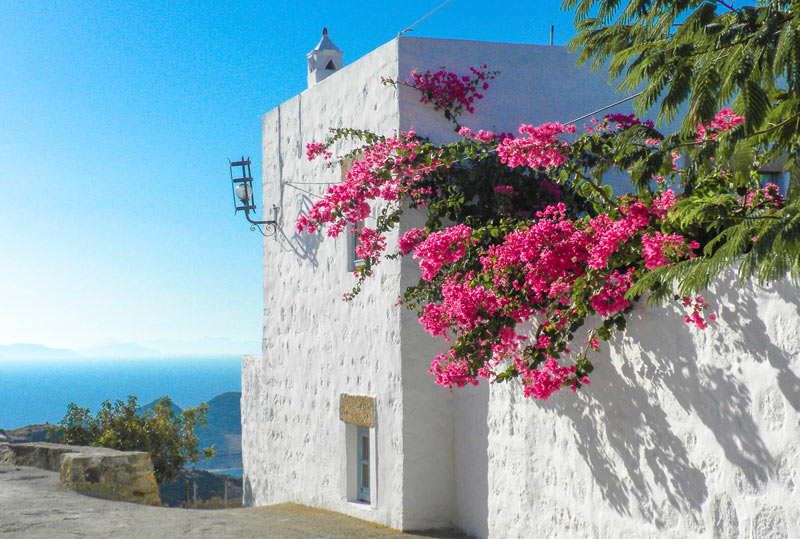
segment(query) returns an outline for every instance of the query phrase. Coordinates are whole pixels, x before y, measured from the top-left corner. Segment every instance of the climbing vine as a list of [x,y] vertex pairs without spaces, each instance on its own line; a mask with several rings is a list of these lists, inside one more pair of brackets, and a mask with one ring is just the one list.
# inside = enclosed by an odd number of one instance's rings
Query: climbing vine
[[[329,149],[337,140],[355,140],[357,149],[342,158],[354,159],[352,170],[297,222],[297,231],[312,233],[322,226],[332,238],[368,216],[376,202],[382,201],[375,226],[357,229],[358,253],[365,263],[355,270],[357,283],[344,297],[351,300],[384,257],[412,256],[419,264],[422,279],[405,291],[399,302],[418,312],[419,321],[430,334],[448,341],[448,351],[433,358],[429,372],[445,387],[518,379],[525,396],[543,400],[564,387],[576,391],[590,382],[591,354],[616,332],[624,331],[631,306],[646,294],[652,302],[675,300],[686,310],[685,321],[702,330],[716,319],[699,293],[722,268],[742,260],[743,273],[772,279],[788,268],[771,266],[764,253],[775,245],[795,242],[790,226],[798,227],[798,204],[787,204],[775,185],[761,186],[756,151],[748,162],[721,166],[716,151],[743,126],[744,118],[725,108],[692,132],[665,137],[652,124],[629,115],[613,114],[589,121],[578,135],[578,126],[553,123],[520,126],[517,134],[474,131],[457,122],[462,112],[470,112],[497,73],[479,67],[462,76],[447,72],[417,74],[403,83],[384,78],[384,84],[410,86],[454,124],[461,138],[449,144],[433,144],[411,130],[390,138],[352,129],[336,129],[327,141],[308,144],[308,159],[336,160]],[[405,232],[396,245],[388,246],[387,233],[398,226],[402,213],[411,209],[427,213],[426,227]],[[614,194],[606,179],[611,172],[626,172],[631,183],[624,193]],[[600,321],[583,329],[588,319]]]

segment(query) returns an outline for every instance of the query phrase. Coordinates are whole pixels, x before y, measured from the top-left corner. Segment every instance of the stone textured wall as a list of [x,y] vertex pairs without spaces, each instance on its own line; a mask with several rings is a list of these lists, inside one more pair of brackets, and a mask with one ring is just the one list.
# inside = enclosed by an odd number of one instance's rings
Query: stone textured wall
[[81,447],[43,442],[39,443],[0,443],[0,462],[9,464],[13,464],[23,466],[35,467],[58,472],[61,468],[61,458],[64,453],[74,452]]
[[[278,237],[264,239],[264,277],[265,299],[263,355],[244,358],[242,387],[243,458],[246,506],[293,502],[322,507],[396,527],[402,527],[402,479],[403,456],[399,310],[393,306],[399,292],[400,264],[386,260],[356,300],[348,304],[341,296],[353,286],[351,235],[346,233],[334,240],[323,233],[297,235],[294,223],[328,188],[315,182],[340,182],[339,166],[328,168],[319,160],[307,161],[305,143],[325,140],[330,127],[358,127],[389,135],[398,130],[397,91],[380,85],[380,76],[397,77],[397,42],[388,43],[263,116],[263,205],[277,204],[281,209]],[[377,482],[372,505],[349,503],[346,492],[346,427],[339,417],[340,393],[375,397]],[[342,145],[334,153],[345,151]]]
[[800,476],[800,292],[784,281],[765,288],[739,285],[727,274],[705,298],[715,308],[719,321],[703,332],[684,324],[682,309],[671,306],[656,309],[636,308],[626,334],[612,341],[595,360],[591,386],[575,395],[565,391],[543,403],[524,400],[514,384],[493,385],[489,404],[489,528],[493,537],[584,537],[625,538],[644,537],[783,538],[800,537]]
[[[763,538],[800,537],[800,477],[800,294],[786,282],[765,289],[740,285],[727,275],[706,298],[716,305],[719,322],[704,332],[686,326],[679,308],[648,309],[637,307],[627,335],[612,342],[597,359],[592,385],[577,396],[567,391],[544,403],[525,400],[513,384],[455,390],[448,407],[422,371],[442,346],[422,333],[413,313],[402,312],[404,400],[415,403],[404,410],[405,451],[426,463],[406,468],[406,504],[417,500],[449,516],[457,527],[481,537],[591,537],[614,538],[666,537]],[[520,122],[536,124],[554,120],[567,121],[618,99],[602,74],[575,69],[573,60],[563,48],[405,38],[400,40],[399,72],[446,67],[457,72],[482,63],[501,72],[471,115],[460,118],[464,126],[514,132]],[[400,88],[400,129],[411,129],[437,142],[453,139],[452,127],[419,101],[414,90]],[[449,508],[432,500],[431,492],[410,485],[411,471],[438,461],[432,476],[455,489]],[[418,277],[413,260],[403,259],[403,284],[409,284]],[[402,230],[421,225],[419,216],[406,215]],[[449,467],[442,455],[449,438],[453,448]],[[631,112],[629,102],[608,112]]]
[[145,452],[124,452],[109,450],[104,452],[78,453],[65,453],[61,458],[60,479],[63,484],[81,493],[103,498],[152,505],[161,505],[159,492],[149,454]]
[[158,487],[149,453],[137,451],[120,451],[99,447],[76,446],[38,442],[36,443],[0,444],[0,463],[34,467],[60,472],[61,483],[70,488],[84,494],[109,499],[151,505],[161,505]]

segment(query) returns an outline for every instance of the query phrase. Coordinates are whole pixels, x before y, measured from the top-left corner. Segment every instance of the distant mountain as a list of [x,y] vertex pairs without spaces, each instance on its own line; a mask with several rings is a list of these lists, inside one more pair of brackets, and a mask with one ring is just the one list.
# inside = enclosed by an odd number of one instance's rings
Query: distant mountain
[[25,360],[61,359],[78,357],[75,351],[66,349],[62,349],[50,348],[39,344],[21,343],[6,345],[0,345],[0,360],[8,359]]
[[199,357],[210,356],[240,356],[250,354],[258,354],[261,350],[261,342],[257,340],[249,341],[236,341],[226,338],[219,338],[208,337],[190,341],[176,341],[164,340],[144,341],[143,345],[160,351],[163,356],[195,356]]
[[162,355],[160,351],[156,349],[143,346],[136,343],[114,343],[101,346],[80,349],[75,352],[81,357],[90,358],[143,358],[158,357]]
[[155,349],[142,346],[135,343],[117,343],[76,350],[53,348],[38,344],[18,343],[19,344],[0,345],[0,359],[33,360],[44,360],[94,358],[136,358],[157,357],[161,356],[161,352]]
[[52,348],[39,344],[23,343],[0,345],[0,359],[33,360],[68,359],[77,358],[104,358],[108,359],[127,358],[176,357],[199,357],[238,356],[260,353],[261,343],[257,341],[236,341],[226,338],[204,338],[193,341],[171,341],[165,340],[149,341],[141,343],[127,342],[108,343],[103,345],[75,350]]
[[47,431],[53,425],[45,424],[41,424],[39,425],[29,425],[21,428],[4,430],[0,428],[0,442],[7,441],[11,443],[38,442],[47,441]]
[[209,407],[206,427],[197,433],[201,447],[215,446],[217,456],[197,464],[197,468],[213,471],[242,470],[241,431],[241,392],[226,392],[211,399],[208,403]]
[[[150,410],[154,408],[154,406],[158,403],[160,399],[157,399],[144,405],[140,406],[140,411],[145,412]],[[171,402],[171,406],[173,414],[177,416],[182,413],[182,409],[173,402]]]

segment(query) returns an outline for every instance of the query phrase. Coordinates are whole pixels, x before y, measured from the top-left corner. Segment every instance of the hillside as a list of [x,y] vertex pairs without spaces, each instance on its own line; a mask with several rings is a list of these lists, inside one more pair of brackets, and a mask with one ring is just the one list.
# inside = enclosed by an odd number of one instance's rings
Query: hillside
[[241,443],[241,410],[240,406],[241,392],[226,392],[208,401],[209,407],[206,427],[198,432],[198,436],[201,447],[215,446],[217,456],[207,461],[198,463],[197,468],[214,471],[242,470]]
[[[160,399],[156,399],[142,406],[138,409],[142,412],[145,412],[153,409]],[[179,415],[182,413],[182,409],[173,402],[171,404],[171,408],[174,415]]]
[[16,429],[7,429],[9,430],[0,429],[0,442],[7,441],[13,443],[36,442],[40,442],[49,441],[46,437],[48,429],[53,425],[45,424],[41,424],[37,425],[30,425]]

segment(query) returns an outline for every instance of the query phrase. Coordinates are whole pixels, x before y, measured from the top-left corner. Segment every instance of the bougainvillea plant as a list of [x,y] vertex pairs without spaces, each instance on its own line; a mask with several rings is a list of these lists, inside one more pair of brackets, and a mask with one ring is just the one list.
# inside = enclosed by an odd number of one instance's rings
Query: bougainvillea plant
[[383,84],[396,86],[401,85],[413,88],[421,93],[420,102],[425,103],[431,103],[435,111],[441,110],[445,118],[451,121],[459,128],[458,118],[464,110],[470,113],[474,112],[473,102],[484,97],[480,92],[488,89],[490,80],[494,79],[499,71],[485,71],[488,65],[483,65],[478,68],[470,67],[470,74],[460,75],[443,69],[433,73],[428,70],[424,73],[420,73],[415,70],[411,71],[411,78],[401,82],[386,78],[380,79]]
[[[519,379],[525,396],[544,400],[561,388],[579,389],[588,383],[593,367],[589,357],[616,331],[623,331],[633,303],[646,294],[653,303],[674,298],[686,311],[685,322],[704,330],[715,317],[698,291],[704,289],[721,268],[744,258],[743,267],[763,271],[762,243],[777,241],[775,224],[785,218],[788,207],[775,185],[762,186],[756,163],[737,168],[719,166],[715,151],[743,120],[727,108],[689,135],[665,137],[650,124],[629,115],[611,114],[581,127],[553,123],[520,126],[517,135],[460,128],[456,116],[471,110],[496,74],[482,66],[461,77],[447,72],[413,74],[410,82],[383,81],[418,88],[423,103],[430,103],[456,125],[461,139],[448,144],[434,145],[412,131],[388,138],[352,129],[336,129],[325,143],[309,143],[308,157],[332,161],[331,144],[344,139],[356,141],[358,148],[345,157],[354,159],[351,170],[296,224],[299,232],[313,233],[322,226],[334,238],[379,207],[375,226],[358,228],[358,253],[365,263],[356,270],[357,286],[344,297],[350,300],[384,257],[410,256],[418,261],[422,279],[404,292],[400,302],[419,313],[419,321],[431,335],[447,340],[448,351],[432,359],[430,371],[437,383],[449,388],[478,383],[481,377],[493,382]],[[387,244],[387,233],[398,226],[403,211],[425,211],[426,227],[405,232],[394,247]],[[624,193],[615,195],[605,177],[626,172],[630,184]],[[588,318],[600,322],[582,329]]]

